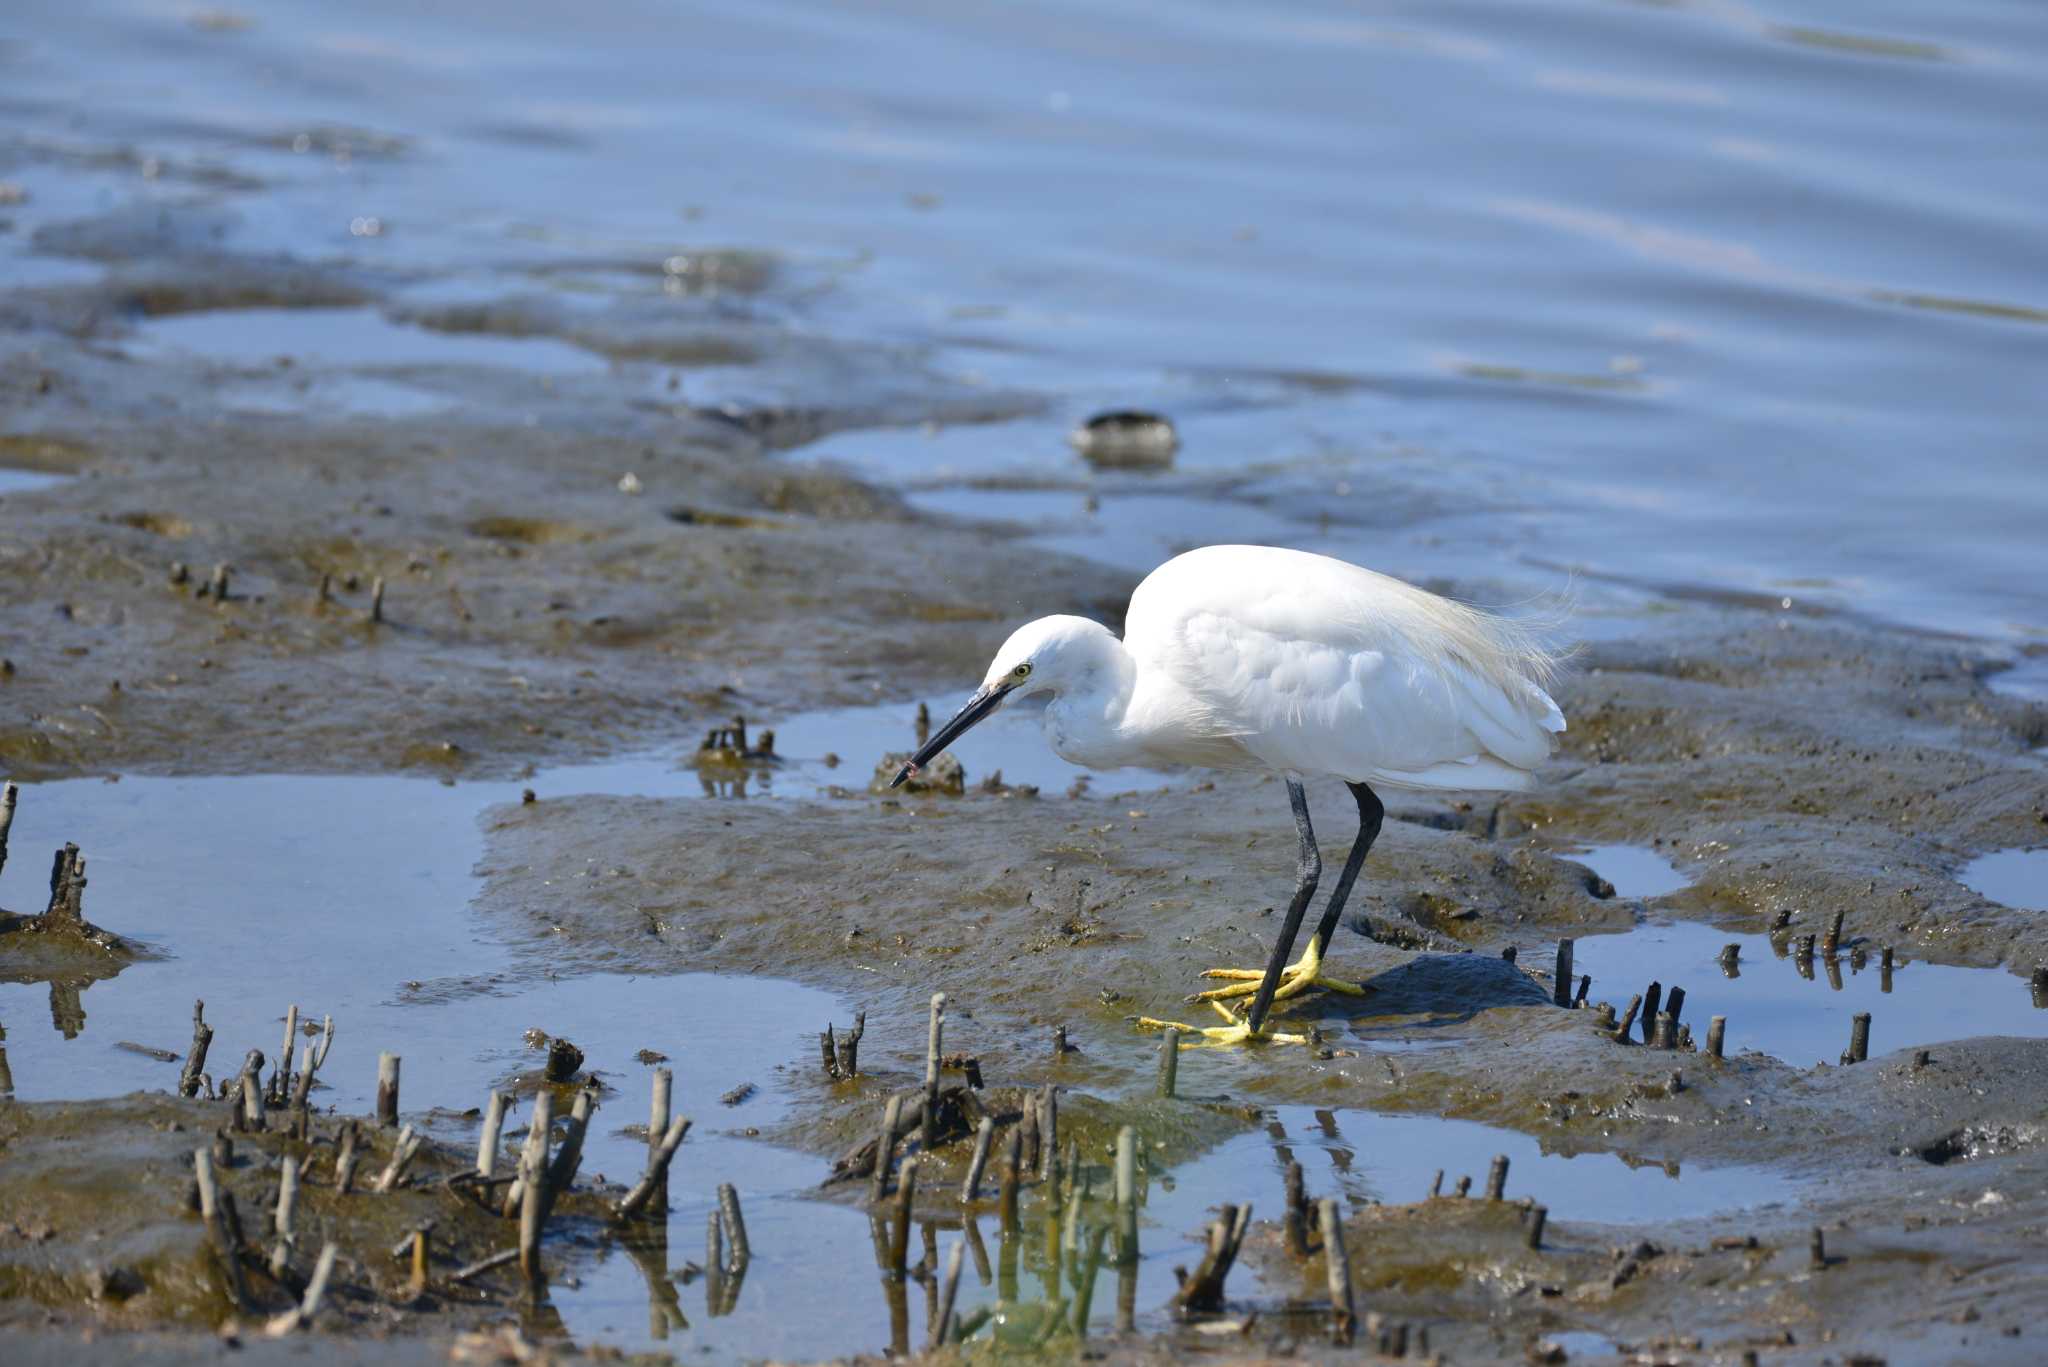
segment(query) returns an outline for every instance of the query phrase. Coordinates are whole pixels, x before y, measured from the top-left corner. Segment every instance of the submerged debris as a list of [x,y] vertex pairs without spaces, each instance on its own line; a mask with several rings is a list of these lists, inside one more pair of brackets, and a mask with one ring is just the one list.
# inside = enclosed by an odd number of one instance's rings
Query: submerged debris
[[[958,797],[966,792],[966,772],[958,759],[950,750],[943,752],[909,774],[896,792],[914,794],[943,794]],[[872,793],[890,793],[894,778],[911,760],[910,752],[893,752],[883,755],[876,765],[868,787]]]
[[1179,445],[1177,431],[1168,417],[1142,410],[1113,410],[1094,415],[1068,433],[1069,444],[1092,466],[1099,468],[1160,468],[1170,465]]
[[729,725],[712,728],[700,744],[695,756],[697,766],[766,765],[780,765],[781,759],[775,752],[775,733],[771,730],[763,730],[756,741],[750,743],[745,716],[735,716]]

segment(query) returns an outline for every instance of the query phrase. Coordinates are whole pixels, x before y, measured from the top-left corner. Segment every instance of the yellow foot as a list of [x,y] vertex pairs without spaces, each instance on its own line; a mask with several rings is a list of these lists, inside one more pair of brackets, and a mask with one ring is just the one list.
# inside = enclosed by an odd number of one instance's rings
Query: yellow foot
[[[1321,951],[1313,935],[1305,951],[1297,962],[1284,968],[1274,994],[1274,1002],[1290,999],[1312,989],[1323,989],[1347,995],[1362,996],[1369,990],[1361,984],[1327,977],[1321,973]],[[1189,999],[1213,1002],[1255,995],[1264,970],[1210,969],[1200,975],[1207,978],[1235,980],[1228,986],[1196,994]]]
[[1311,1040],[1305,1035],[1276,1031],[1269,1020],[1255,1036],[1251,1031],[1248,1023],[1218,1001],[1211,1006],[1231,1024],[1219,1027],[1202,1027],[1148,1017],[1136,1017],[1133,1022],[1142,1029],[1175,1029],[1190,1037],[1188,1045],[1227,1046],[1252,1042],[1286,1044],[1308,1044]]

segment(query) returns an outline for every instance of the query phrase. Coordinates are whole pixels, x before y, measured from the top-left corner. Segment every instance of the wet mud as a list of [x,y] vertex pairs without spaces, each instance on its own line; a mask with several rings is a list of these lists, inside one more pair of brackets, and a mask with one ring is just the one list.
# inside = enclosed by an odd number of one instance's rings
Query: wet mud
[[[1118,1132],[1130,1126],[1161,1210],[1170,1184],[1248,1201],[1274,1174],[1227,1166],[1293,1113],[1465,1125],[1606,1165],[1505,1199],[1347,1187],[1346,1243],[1361,1315],[1352,1346],[1329,1345],[1325,1253],[1301,1253],[1262,1194],[1221,1309],[1182,1322],[1154,1296],[1107,1355],[1508,1357],[2038,1360],[2048,1031],[1901,1039],[1879,1005],[1870,1057],[1806,1068],[1760,1048],[1709,1055],[1715,976],[1634,936],[1653,919],[1759,937],[1825,976],[1891,955],[1908,994],[1923,963],[1964,970],[2023,1014],[2048,938],[2024,891],[1988,896],[1979,861],[2048,843],[2048,701],[1998,684],[2003,657],[1968,641],[1902,633],[1756,596],[1670,603],[1583,649],[1560,693],[1572,727],[1535,792],[1470,800],[1395,795],[1331,958],[1367,992],[1288,1004],[1281,1025],[1315,1032],[1310,1046],[1184,1051],[1171,1097],[1139,1014],[1215,1023],[1186,997],[1205,968],[1262,964],[1295,858],[1279,783],[1241,777],[1101,780],[1067,794],[993,782],[969,738],[947,783],[906,795],[861,790],[880,754],[848,753],[845,785],[766,802],[580,793],[568,782],[486,812],[471,914],[492,966],[396,979],[395,1000],[437,1010],[578,979],[704,986],[704,976],[806,985],[867,1014],[857,1069],[827,1070],[807,1043],[770,1072],[720,1082],[721,1137],[801,1168],[798,1225],[864,1208],[886,1099],[923,1093],[927,1003],[947,994],[944,1107],[913,1203],[935,1252],[984,1117],[1002,1145],[1054,1088],[1074,1209],[1100,1224]],[[1043,397],[949,376],[917,347],[849,344],[789,322],[828,283],[817,268],[746,250],[505,267],[532,285],[448,300],[421,271],[243,251],[231,210],[177,197],[38,227],[35,250],[98,275],[0,293],[0,467],[62,478],[6,491],[0,542],[0,768],[25,781],[105,774],[401,773],[468,781],[695,739],[705,791],[785,762],[731,718],[961,693],[1017,619],[1064,610],[1115,620],[1135,575],[1048,550],[1005,519],[925,504],[804,453],[833,434],[1002,423],[1048,411]],[[222,1325],[284,1311],[292,1279],[261,1280],[242,1307],[188,1195],[193,1153],[228,1123],[227,1102],[147,1095],[0,1104],[0,1316],[28,1361],[77,1350],[76,1329],[137,1331],[126,1347],[171,1362]],[[508,1224],[442,1180],[466,1166],[477,1117],[445,1108],[416,1114],[427,1141],[408,1185],[376,1196],[302,1187],[303,1246],[338,1245],[327,1360],[358,1351],[344,1335],[444,1336],[501,1323],[561,1347],[570,1327],[487,1278],[458,1291],[448,1275],[507,1246]],[[0,913],[0,979],[49,985],[53,1023],[71,1039],[84,986],[179,954],[178,929],[86,921],[84,869],[59,850],[47,906]],[[626,1257],[666,1338],[686,1260],[610,1236],[602,1210],[622,1189],[593,1175],[569,1193],[543,1247],[563,1292]],[[622,1021],[471,1079],[529,1098],[573,1075],[633,1116],[668,1036]],[[221,1179],[254,1225],[287,1162],[331,1165],[342,1119],[314,1105],[305,1137],[237,1133]],[[1685,1184],[1704,1172],[1765,1171],[1756,1199],[1575,1213],[1570,1200],[1624,1165]],[[236,334],[249,314],[317,311],[326,354],[276,354]],[[1670,860],[1682,884],[1637,897],[1603,875],[1598,847],[1618,843]],[[1566,939],[1591,963],[1609,943],[1629,977],[1553,982]],[[1613,1024],[1656,986],[1676,1047]],[[1061,1218],[1059,1177],[1030,1177],[1022,1202],[1032,1232]],[[419,1286],[391,1246],[430,1220],[435,1261]],[[576,273],[649,285],[593,303],[557,289]],[[392,1134],[365,1125],[365,1166],[388,1160]],[[1039,1332],[998,1281],[1009,1334]],[[889,1342],[910,1348],[899,1280]],[[1313,793],[1319,814],[1349,810],[1336,788]],[[845,1266],[758,1271],[819,1281]],[[614,1112],[606,1138],[646,1139]],[[404,153],[357,135],[356,156]]]
[[[1711,642],[1592,650],[1565,691],[1578,724],[1542,789],[1486,802],[1398,800],[1334,950],[1338,972],[1362,979],[1369,995],[1293,1005],[1282,1020],[1318,1029],[1320,1047],[1184,1052],[1178,1102],[1153,1098],[1158,1042],[1128,1024],[1134,1014],[1201,1016],[1180,1001],[1204,967],[1259,962],[1293,858],[1275,784],[1236,778],[1080,801],[982,796],[874,797],[767,807],[568,795],[491,813],[479,907],[518,953],[559,972],[702,969],[792,977],[849,994],[894,1032],[869,1031],[857,1084],[814,1074],[775,1139],[832,1158],[870,1132],[883,1097],[919,1085],[917,1022],[930,992],[948,994],[948,1044],[975,1054],[1002,1124],[1024,1114],[1013,1088],[1058,1084],[1096,1153],[1119,1124],[1137,1124],[1170,1163],[1257,1126],[1273,1106],[1304,1104],[1471,1120],[1536,1137],[1547,1153],[1610,1153],[1670,1171],[1761,1164],[1794,1180],[1796,1201],[1684,1220],[1586,1225],[1556,1205],[1542,1251],[1523,1246],[1524,1216],[1483,1202],[1370,1205],[1352,1216],[1361,1296],[1387,1324],[1411,1321],[1453,1358],[1517,1353],[1551,1333],[1602,1335],[1615,1354],[1777,1351],[1830,1357],[1910,1332],[1915,1350],[2019,1361],[2030,1350],[2005,1336],[2043,1291],[2018,1246],[2037,1209],[2038,1117],[2048,1105],[2048,1039],[1884,1039],[1868,1062],[1797,1067],[1758,1051],[1709,1058],[1704,1037],[1717,974],[1677,983],[1652,957],[1640,981],[1599,981],[1576,1008],[1557,1005],[1551,974],[1557,942],[1629,934],[1651,912],[1571,854],[1580,845],[1622,840],[1665,851],[1690,882],[1654,897],[1656,915],[1790,937],[1844,927],[1827,960],[1895,948],[1903,993],[1919,960],[1975,967],[2022,1012],[2040,940],[2032,916],[1977,894],[1955,875],[1976,853],[2039,838],[2048,788],[2030,754],[2045,720],[2038,706],[1997,696],[1966,649],[1819,623],[1759,622],[1735,612]],[[1681,1048],[1616,1041],[1612,1016],[1659,973],[1691,991]],[[1264,1225],[1249,1254],[1276,1285],[1291,1266]],[[1899,1278],[1941,1287],[1939,1315],[1898,1306]],[[1824,1266],[1808,1259],[1813,1227],[1832,1232]],[[950,1183],[966,1159],[959,1138],[940,1153]],[[1978,1275],[2009,1256],[2021,1259],[2011,1275]]]

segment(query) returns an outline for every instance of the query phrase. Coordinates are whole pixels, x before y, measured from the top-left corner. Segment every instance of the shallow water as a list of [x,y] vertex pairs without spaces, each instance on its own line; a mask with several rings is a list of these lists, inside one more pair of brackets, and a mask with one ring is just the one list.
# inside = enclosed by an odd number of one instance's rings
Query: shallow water
[[[1579,575],[1582,635],[1634,630],[1660,593],[1729,590],[2016,644],[2048,633],[2039,580],[2039,382],[2048,342],[2037,237],[2048,167],[2037,154],[2048,28],[2015,7],[1468,4],[1463,7],[1072,3],[1034,9],[622,0],[606,7],[277,3],[219,20],[147,0],[17,0],[0,19],[0,177],[22,194],[0,213],[0,291],[79,288],[136,266],[206,279],[213,256],[312,263],[381,297],[360,309],[241,309],[122,321],[111,347],[137,365],[212,377],[203,402],[260,415],[411,417],[476,405],[452,371],[502,371],[521,387],[566,382],[553,418],[600,427],[635,404],[863,403],[859,382],[710,349],[687,364],[615,364],[560,335],[431,331],[391,309],[536,298],[635,340],[681,323],[839,341],[969,394],[1041,395],[1006,421],[925,428],[882,383],[874,428],[831,436],[790,458],[841,461],[944,515],[1021,523],[1035,544],[1137,570],[1201,541],[1275,541],[1521,599]],[[908,706],[773,720],[784,765],[702,775],[684,746],[507,781],[207,776],[37,785],[25,794],[0,899],[40,907],[40,851],[79,838],[91,860],[90,914],[164,954],[79,991],[0,983],[12,1076],[25,1098],[162,1086],[176,1069],[111,1046],[124,1039],[182,1050],[191,997],[207,994],[221,1049],[272,1048],[287,1000],[341,1021],[328,1101],[366,1107],[376,1048],[405,1040],[407,1107],[477,1105],[484,1085],[535,1062],[518,1035],[539,1024],[615,1061],[648,1044],[670,1054],[698,1122],[677,1187],[673,1262],[692,1256],[715,1181],[742,1180],[758,1260],[734,1315],[707,1317],[700,1284],[682,1291],[690,1344],[723,1356],[822,1356],[893,1336],[860,1215],[802,1200],[819,1164],[726,1134],[783,1113],[774,1067],[807,1057],[829,996],[767,979],[523,979],[470,914],[482,808],[536,790],[799,799],[865,786],[876,753],[908,746]],[[1209,1201],[1278,1205],[1279,1146],[1312,1155],[1312,1179],[1371,1199],[1412,1199],[1446,1161],[1481,1177],[1492,1152],[1512,1154],[1511,1185],[1588,1219],[1789,1199],[1766,1173],[1625,1170],[1614,1157],[1544,1155],[1525,1137],[1398,1116],[1286,1111],[1275,1136],[1240,1138],[1154,1187],[1136,1304],[1155,1310]],[[2044,1033],[2020,978],[1920,964],[1803,977],[1761,937],[1655,925],[1579,942],[1579,966],[1622,1002],[1650,974],[1689,988],[1688,1019],[1729,1015],[1728,1047],[1832,1061],[1858,1008],[1874,1011],[1873,1052],[1977,1033]],[[1090,411],[1133,405],[1172,414],[1184,444],[1168,473],[1095,473],[1063,441]],[[617,1254],[556,1299],[573,1331],[631,1344],[653,1338],[642,1271]],[[1063,793],[1074,778],[1016,713],[981,726],[959,752],[968,770]],[[1630,899],[1684,885],[1654,851],[1598,846],[1582,857]],[[838,1314],[799,1315],[768,1295],[824,1270]],[[605,1121],[638,1119],[646,1079],[629,1068]],[[792,1027],[735,1031],[737,989]],[[639,1145],[605,1136],[588,1162],[617,1176]],[[729,1116],[707,1099],[746,1077],[762,1092]],[[1992,686],[2042,696],[2038,655]],[[738,248],[766,264],[720,274],[709,248]],[[260,946],[264,991],[226,989]],[[1096,779],[1097,793],[1170,781],[1136,773]],[[1721,978],[1714,955],[1742,941],[1741,977]],[[54,477],[0,470],[0,496]]]
[[1650,899],[1683,889],[1690,881],[1662,853],[1648,847],[1619,844],[1568,847],[1558,852],[1590,868],[1611,884],[1617,897],[1629,899]]
[[1958,880],[1993,901],[2015,908],[2048,911],[2048,848],[2035,849],[2011,849],[1989,853],[1972,860],[1958,875]]
[[[1871,1013],[1870,1057],[1977,1036],[2048,1037],[2048,1011],[2035,1003],[2027,980],[2002,969],[1959,968],[1899,958],[1891,975],[1881,971],[1881,946],[1864,942],[1865,960],[1857,964],[1853,932],[1833,964],[1819,953],[1804,971],[1788,940],[1731,933],[1692,923],[1651,923],[1620,935],[1592,935],[1575,941],[1575,969],[1593,977],[1593,998],[1609,1000],[1619,1009],[1652,981],[1686,989],[1683,1017],[1703,1051],[1709,1017],[1726,1015],[1725,1054],[1732,1056],[1751,1049],[1801,1067],[1836,1062],[1850,1040],[1852,1015]],[[1728,977],[1717,957],[1727,944],[1740,945],[1736,976]]]
[[54,487],[64,482],[67,476],[37,471],[0,467],[0,497],[13,493],[19,493]]
[[[316,1102],[353,1113],[370,1108],[379,1051],[402,1054],[402,1105],[447,1140],[473,1143],[475,1120],[458,1114],[544,1059],[522,1036],[534,1027],[577,1043],[607,1090],[585,1157],[585,1172],[630,1179],[644,1159],[644,1140],[617,1132],[645,1118],[649,1068],[629,1060],[643,1047],[668,1055],[679,1109],[697,1122],[678,1164],[666,1265],[614,1249],[551,1299],[572,1335],[630,1346],[683,1345],[723,1355],[818,1356],[889,1347],[897,1332],[863,1212],[810,1200],[826,1164],[746,1137],[785,1119],[791,1096],[784,1069],[809,1067],[822,1025],[851,1019],[852,1005],[819,990],[764,977],[549,975],[515,959],[469,911],[484,845],[478,814],[529,786],[553,796],[589,791],[735,799],[732,784],[707,785],[682,754],[547,770],[520,782],[455,782],[387,776],[148,777],[35,784],[23,788],[0,900],[13,907],[41,906],[39,851],[75,838],[88,855],[90,916],[141,941],[156,955],[93,984],[0,983],[0,1019],[16,1097],[48,1100],[172,1086],[178,1067],[117,1046],[126,1041],[183,1053],[193,998],[206,997],[216,1073],[252,1045],[273,1054],[285,1004],[337,1020],[337,1039]],[[1494,1153],[1511,1156],[1510,1196],[1530,1195],[1585,1221],[1630,1221],[1647,1206],[1690,1217],[1797,1199],[1793,1185],[1762,1169],[1665,1169],[1654,1158],[1545,1153],[1535,1139],[1466,1122],[1289,1106],[1270,1111],[1263,1127],[1147,1182],[1139,1265],[1125,1286],[1105,1271],[1093,1318],[1105,1330],[1127,1313],[1156,1328],[1175,1285],[1172,1268],[1198,1256],[1199,1231],[1221,1200],[1278,1211],[1287,1156],[1303,1160],[1312,1191],[1398,1203],[1422,1196],[1437,1166],[1483,1178]],[[911,708],[898,704],[777,720],[778,749],[791,758],[752,799],[818,798],[839,778],[860,779],[877,749],[905,742]],[[742,1190],[755,1260],[734,1308],[710,1315],[703,1281],[660,1289],[697,1251],[720,1181]],[[1030,715],[1007,714],[976,729],[970,763],[1005,763],[1013,778],[1062,792],[1067,774],[1045,752]],[[997,1222],[985,1215],[978,1228],[994,1272],[985,1283],[970,1260],[962,1311],[1003,1293]],[[1042,1238],[1028,1226],[1015,1295],[1028,1302],[1047,1296]],[[841,1309],[830,1316],[789,1313],[791,1285],[820,1287]],[[923,1343],[924,1291],[908,1287],[909,1342]],[[1192,1054],[1181,1070],[1187,1095],[1199,1093],[1210,1060]],[[261,949],[261,984],[237,982],[236,968]],[[760,1090],[730,1110],[716,1099],[746,1081]],[[889,1049],[890,1022],[871,1021],[871,1050]],[[956,1226],[936,1233],[941,1257],[962,1234]],[[823,763],[828,749],[850,756],[837,770]],[[1254,1294],[1242,1272],[1233,1294]]]
[[[177,251],[291,255],[379,278],[421,299],[547,294],[593,306],[667,298],[688,317],[735,316],[896,347],[961,380],[1055,395],[1044,417],[989,449],[967,438],[944,459],[961,478],[1020,468],[1070,479],[1081,473],[1059,438],[1090,407],[1151,405],[1183,418],[1182,470],[1281,471],[1278,489],[1208,491],[1253,534],[1316,544],[1413,576],[1454,570],[1521,596],[1578,565],[1588,583],[1743,590],[2004,639],[2047,626],[2033,568],[2048,490],[2033,474],[2048,313],[2033,250],[2047,171],[2026,135],[2040,115],[2048,29],[2012,6],[1463,5],[1372,12],[1308,0],[1282,7],[1060,3],[1029,15],[901,1],[862,9],[629,0],[590,15],[541,6],[272,5],[220,24],[141,0],[85,8],[27,0],[0,27],[10,115],[0,170],[25,195],[0,230],[0,272],[22,285],[81,278],[150,230],[78,232],[96,216],[200,205],[202,226],[169,241]],[[857,461],[902,479],[933,473],[932,450],[913,428],[861,444]],[[682,392],[728,397],[769,381],[691,371]],[[704,268],[710,246],[764,253],[766,274]],[[251,352],[280,352],[291,320],[250,318]],[[1186,506],[1147,511],[1192,520],[1170,540],[1225,534]],[[313,411],[377,411],[379,399],[342,396]],[[1263,520],[1275,492],[1314,512]]]

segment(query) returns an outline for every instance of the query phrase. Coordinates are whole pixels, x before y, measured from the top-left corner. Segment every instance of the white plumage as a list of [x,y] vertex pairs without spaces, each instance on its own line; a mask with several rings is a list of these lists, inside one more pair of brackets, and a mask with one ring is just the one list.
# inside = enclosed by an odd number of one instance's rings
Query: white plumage
[[[1013,697],[1050,692],[1043,725],[1053,749],[1071,762],[1094,768],[1179,764],[1276,771],[1284,776],[1300,842],[1296,887],[1265,970],[1211,970],[1235,984],[1203,994],[1231,1023],[1198,1032],[1216,1042],[1308,1037],[1263,1034],[1269,1007],[1315,989],[1357,994],[1362,987],[1325,976],[1320,968],[1354,880],[1380,829],[1385,811],[1373,788],[1524,789],[1567,723],[1546,689],[1554,658],[1518,625],[1334,558],[1285,549],[1234,545],[1203,548],[1175,557],[1151,573],[1132,595],[1122,641],[1096,622],[1066,615],[1039,619],[1015,631],[998,652],[979,690],[902,768],[897,784]],[[1300,962],[1285,962],[1322,873],[1302,779],[1320,774],[1345,780],[1359,809],[1359,835]],[[1242,1018],[1224,1002],[1250,996]]]
[[1012,697],[1051,692],[1043,723],[1049,741],[1062,758],[1087,767],[1190,765],[1341,777],[1350,781],[1409,788],[1510,789],[1526,787],[1566,721],[1544,688],[1552,658],[1517,625],[1346,562],[1305,552],[1261,546],[1214,546],[1179,555],[1152,572],[1133,593],[1122,642],[1097,622],[1070,616],[1044,617],[1017,630],[997,653],[977,698],[935,740],[946,743]]
[[[1149,574],[1132,596],[1123,645],[1136,665],[1135,713],[1143,720],[1151,694],[1186,699],[1180,728],[1235,741],[1243,758],[1222,767],[1261,767],[1299,775],[1322,774],[1397,787],[1479,789],[1526,788],[1530,772],[1547,757],[1566,720],[1545,689],[1552,658],[1514,624],[1338,559],[1273,547],[1216,545],[1177,556]],[[1175,754],[1173,718],[1159,715],[1148,746],[1163,759],[1218,765],[1218,757]]]

